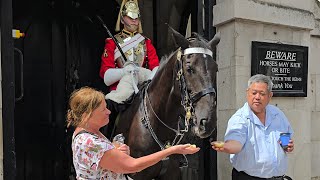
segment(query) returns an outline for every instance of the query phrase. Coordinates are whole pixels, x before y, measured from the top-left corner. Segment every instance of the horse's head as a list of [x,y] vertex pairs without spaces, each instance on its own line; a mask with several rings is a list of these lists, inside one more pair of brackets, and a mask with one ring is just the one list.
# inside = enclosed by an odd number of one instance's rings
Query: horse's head
[[216,126],[216,87],[216,75],[218,68],[215,59],[215,47],[219,42],[220,39],[218,34],[209,42],[194,32],[192,37],[186,39],[180,34],[172,29],[173,35],[175,42],[182,50],[182,54],[180,64],[182,71],[180,85],[180,90],[183,96],[182,104],[184,104],[184,108],[186,112],[186,116],[190,115],[190,113],[188,114],[189,108],[191,113],[190,123],[193,133],[199,137],[204,138],[210,136]]

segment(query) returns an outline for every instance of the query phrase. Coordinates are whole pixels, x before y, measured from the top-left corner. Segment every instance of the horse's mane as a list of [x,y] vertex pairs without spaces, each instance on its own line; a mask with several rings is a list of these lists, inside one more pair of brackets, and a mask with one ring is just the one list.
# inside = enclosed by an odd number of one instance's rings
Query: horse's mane
[[167,63],[172,56],[174,55],[175,51],[173,51],[167,55],[162,56],[160,60],[160,63],[158,71],[159,73]]

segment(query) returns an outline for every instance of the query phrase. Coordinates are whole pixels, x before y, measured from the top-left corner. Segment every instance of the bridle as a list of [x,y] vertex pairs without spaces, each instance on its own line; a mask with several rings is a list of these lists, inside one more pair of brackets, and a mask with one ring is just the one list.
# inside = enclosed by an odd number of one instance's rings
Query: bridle
[[168,144],[164,145],[158,138],[152,128],[148,114],[147,103],[148,103],[153,114],[154,114],[158,121],[162,123],[166,127],[172,131],[176,134],[174,139],[170,145],[174,145],[179,144],[183,137],[185,133],[189,131],[190,120],[193,120],[195,118],[194,113],[194,107],[193,105],[203,97],[209,94],[214,94],[214,98],[216,99],[216,91],[214,87],[208,87],[196,93],[192,92],[189,93],[184,75],[183,68],[182,56],[190,54],[204,54],[208,55],[212,57],[212,51],[208,49],[196,47],[197,48],[188,48],[183,51],[183,55],[181,49],[177,50],[177,62],[178,60],[176,71],[176,80],[179,81],[179,86],[181,94],[181,104],[183,107],[185,112],[184,119],[184,129],[180,129],[179,124],[177,129],[172,128],[162,121],[153,110],[152,105],[149,98],[148,92],[149,83],[144,91],[143,106],[144,112],[144,116],[141,120],[143,125],[148,129],[153,138],[157,143],[161,149],[161,150],[165,149]]

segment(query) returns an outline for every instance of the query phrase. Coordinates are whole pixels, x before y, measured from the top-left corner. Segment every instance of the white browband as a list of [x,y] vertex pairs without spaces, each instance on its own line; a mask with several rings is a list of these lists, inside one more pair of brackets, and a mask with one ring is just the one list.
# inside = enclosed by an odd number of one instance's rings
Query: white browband
[[189,54],[194,54],[196,53],[200,54],[198,53],[202,54],[206,54],[212,57],[212,51],[208,49],[202,48],[188,48],[184,50],[184,55]]

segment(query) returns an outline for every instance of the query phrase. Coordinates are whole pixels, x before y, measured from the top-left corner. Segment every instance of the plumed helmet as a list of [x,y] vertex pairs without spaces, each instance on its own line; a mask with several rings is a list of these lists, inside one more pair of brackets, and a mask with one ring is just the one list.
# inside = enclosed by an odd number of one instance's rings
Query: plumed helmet
[[140,12],[139,7],[137,3],[138,2],[132,1],[134,0],[130,0],[128,1],[124,4],[124,5],[122,9],[122,16],[128,16],[133,19],[139,18],[140,16]]
[[[117,22],[115,30],[118,31],[120,31],[120,21],[123,16],[128,16],[133,19],[141,18],[140,17],[140,12],[137,0],[123,0],[121,6],[119,13]],[[142,30],[141,23],[140,23],[138,31],[140,33],[142,33]]]

